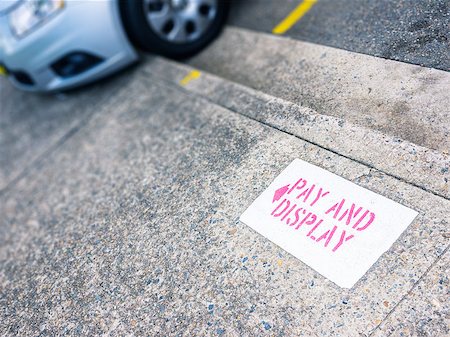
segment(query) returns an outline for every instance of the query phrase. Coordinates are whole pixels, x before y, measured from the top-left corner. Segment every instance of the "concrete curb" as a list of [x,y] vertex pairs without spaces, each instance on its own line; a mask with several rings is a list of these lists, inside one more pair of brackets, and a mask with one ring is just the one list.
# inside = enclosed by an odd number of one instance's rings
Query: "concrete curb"
[[[207,73],[203,72],[201,77],[183,86],[186,90],[202,96],[214,103],[270,126],[300,138],[306,141],[385,173],[400,180],[447,199],[450,199],[449,185],[450,175],[449,171],[450,163],[449,155],[436,150],[432,150],[369,128],[353,124],[341,118],[319,114],[313,110],[232,82]],[[163,78],[167,81],[180,85],[180,80],[194,68],[160,58],[151,58],[145,71]]]
[[323,115],[338,117],[355,124],[379,131],[424,147],[440,151],[448,151],[450,147],[449,109],[450,73],[442,71],[385,59],[334,48],[229,26],[218,39],[204,51],[189,61],[191,66],[210,72],[218,76],[302,106],[306,106]]

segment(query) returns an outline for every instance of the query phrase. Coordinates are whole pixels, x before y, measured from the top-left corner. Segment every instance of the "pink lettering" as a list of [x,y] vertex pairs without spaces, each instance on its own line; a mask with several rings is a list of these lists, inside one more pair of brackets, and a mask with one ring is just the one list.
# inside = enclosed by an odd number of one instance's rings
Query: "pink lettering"
[[324,246],[327,247],[337,228],[337,226],[334,226],[332,230],[328,230],[317,239],[316,242],[318,242],[326,238],[326,240]]
[[375,219],[375,215],[372,211],[370,214],[370,217],[367,223],[362,227],[357,228],[358,231],[361,231],[366,229]]
[[350,208],[350,209],[345,210],[345,211],[339,219],[339,221],[343,220],[347,214],[348,212],[348,215],[346,221],[346,225],[349,225],[352,219],[356,217],[362,209],[362,207],[359,207],[357,211],[354,214],[355,205],[353,202],[352,205]]
[[[296,188],[299,189],[301,189],[306,185],[307,181],[301,178],[289,189],[290,190],[286,193],[289,194]],[[302,184],[299,188],[298,186],[303,180],[303,186]]]
[[[287,209],[290,205],[290,201],[289,201],[286,199],[284,199],[274,210],[271,214],[272,215],[275,217],[278,217],[282,215]],[[276,212],[286,201],[287,203],[286,207],[280,212],[281,213],[275,214]]]
[[321,188],[319,188],[319,192],[318,192],[316,197],[310,205],[310,206],[314,206],[315,203],[321,198],[329,194],[329,192],[328,191],[323,193],[322,194],[323,189]]
[[340,211],[342,207],[345,202],[345,199],[342,199],[341,202],[339,202],[334,205],[328,210],[324,213],[327,214],[333,211],[334,211],[333,219],[334,218],[335,220]]
[[306,189],[300,194],[297,196],[297,200],[298,199],[303,196],[304,196],[303,202],[306,202],[309,197],[314,189],[315,188],[315,184],[312,185],[312,186]]
[[316,216],[310,212],[309,212],[297,226],[295,229],[298,230],[308,219],[311,215],[315,218],[313,219],[316,219]]
[[346,232],[347,231],[343,230],[339,241],[336,245],[332,250],[334,252],[345,242],[349,240],[355,236],[352,235],[347,236],[349,237],[345,237]]
[[295,213],[295,221],[291,224],[290,225],[290,221],[289,217],[286,221],[287,224],[291,226],[294,226],[300,218],[300,214],[298,214],[302,211],[303,211],[303,215],[306,214],[306,210],[301,209],[303,208],[298,208]]
[[298,205],[294,204],[289,211],[285,213],[286,214],[282,217],[281,221],[285,221],[284,220],[292,211],[292,210]]
[[308,232],[307,237],[311,237],[311,239],[315,240],[315,237],[311,235],[320,225],[323,221],[321,218],[318,223]]

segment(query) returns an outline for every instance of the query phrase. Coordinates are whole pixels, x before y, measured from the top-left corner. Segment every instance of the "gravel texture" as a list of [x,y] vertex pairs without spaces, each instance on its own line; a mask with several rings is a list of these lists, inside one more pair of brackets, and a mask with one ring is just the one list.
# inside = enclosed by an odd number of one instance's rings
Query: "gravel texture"
[[[101,84],[97,84],[81,90],[75,90],[63,94],[49,95],[38,95],[22,92],[16,89],[2,77],[0,81],[0,193],[26,172],[27,167],[52,149],[65,139],[66,135],[79,129],[103,103],[109,96],[113,95],[116,89],[128,81],[128,77],[119,75],[107,79]],[[133,70],[127,70],[131,74]]]
[[448,152],[450,145],[450,98],[448,94],[450,90],[450,73],[446,72],[378,58],[337,49],[279,37],[238,28],[227,28],[221,37],[203,52],[189,61],[190,65],[271,95],[312,109],[320,114],[333,116],[431,149]]
[[[264,93],[208,73],[203,71],[201,80],[193,81],[184,87],[187,91],[203,97],[230,110],[295,136],[333,152],[362,163],[366,165],[448,199],[450,195],[449,185],[450,181],[450,158],[447,152],[436,151],[404,140],[400,138],[366,127],[357,125],[341,117],[337,117],[321,114],[314,110]],[[149,74],[157,74],[161,80],[177,84],[185,73],[190,71],[189,67],[161,59],[152,59],[143,70]],[[407,82],[411,79],[406,76],[403,80]]]
[[[447,229],[449,201],[351,160],[195,96],[182,88],[142,72],[123,85],[98,108],[83,127],[68,135],[66,140],[36,164],[0,197],[0,331],[5,335],[127,335],[178,336],[207,335],[242,336],[246,335],[347,336],[371,333],[387,316],[427,276],[426,272],[444,253],[448,246]],[[329,170],[365,187],[419,211],[420,215],[394,245],[351,290],[341,289],[238,221],[239,215],[284,167],[297,157]],[[439,279],[430,278],[430,283],[435,287]],[[442,326],[442,317],[432,324]]]

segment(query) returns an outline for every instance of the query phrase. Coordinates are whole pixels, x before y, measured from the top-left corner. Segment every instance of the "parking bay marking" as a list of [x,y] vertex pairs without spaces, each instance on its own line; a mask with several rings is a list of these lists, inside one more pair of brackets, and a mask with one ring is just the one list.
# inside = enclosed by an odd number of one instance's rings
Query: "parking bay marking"
[[285,33],[287,31],[299,20],[313,7],[317,0],[303,0],[292,12],[273,29],[272,32],[274,34],[280,35]]
[[385,251],[387,251],[419,213],[413,210],[355,184],[328,171],[296,158],[248,208],[241,216],[240,220],[341,287],[350,288],[363,276]]
[[186,86],[184,85],[186,85],[191,81],[200,77],[201,73],[200,71],[196,70],[192,70],[181,80],[180,81],[180,85]]

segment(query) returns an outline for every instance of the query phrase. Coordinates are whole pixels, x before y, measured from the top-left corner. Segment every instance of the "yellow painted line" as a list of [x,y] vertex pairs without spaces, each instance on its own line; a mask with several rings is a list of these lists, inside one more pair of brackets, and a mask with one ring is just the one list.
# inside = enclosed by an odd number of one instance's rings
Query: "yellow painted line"
[[187,74],[180,82],[180,84],[184,86],[188,84],[188,83],[194,79],[200,78],[201,72],[197,70],[193,70]]
[[0,65],[0,75],[5,76],[7,75],[7,71],[6,68]]
[[278,35],[283,34],[287,31],[299,20],[313,7],[317,0],[303,0],[291,13],[272,30],[272,33]]

